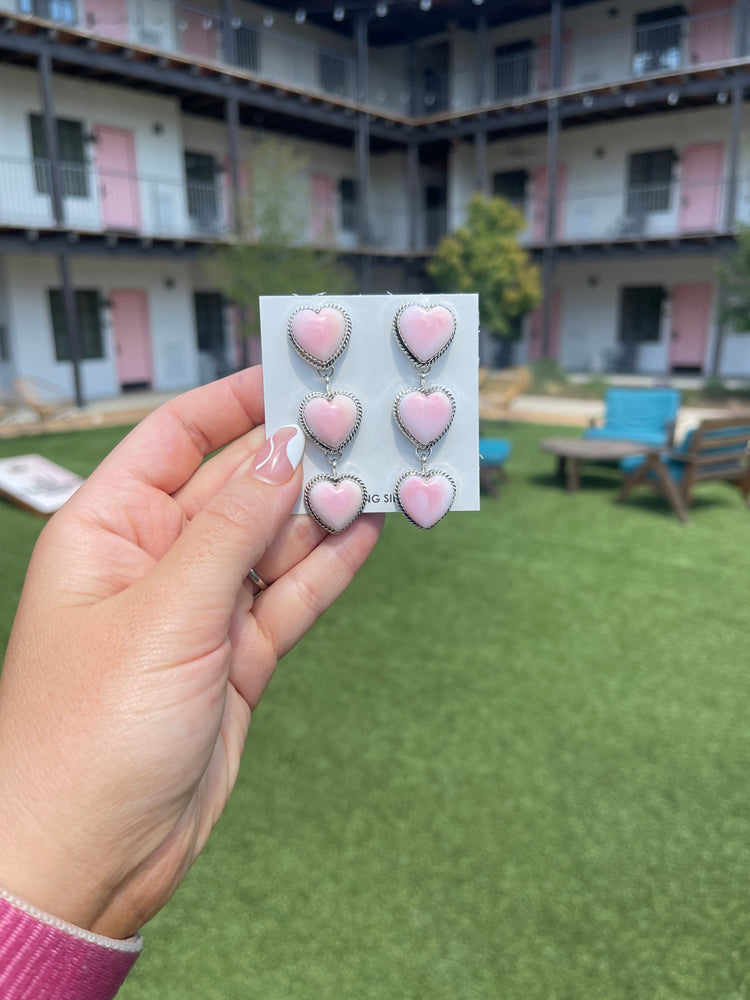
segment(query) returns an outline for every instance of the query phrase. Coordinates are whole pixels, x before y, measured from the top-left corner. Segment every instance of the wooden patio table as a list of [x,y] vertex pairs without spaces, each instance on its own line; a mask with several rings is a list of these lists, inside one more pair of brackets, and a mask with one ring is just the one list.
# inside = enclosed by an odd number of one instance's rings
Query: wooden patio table
[[565,480],[569,492],[578,491],[580,484],[580,470],[583,462],[618,461],[625,457],[636,454],[648,454],[654,447],[634,441],[591,438],[555,437],[544,439],[539,443],[541,449],[557,456],[557,471],[560,478]]

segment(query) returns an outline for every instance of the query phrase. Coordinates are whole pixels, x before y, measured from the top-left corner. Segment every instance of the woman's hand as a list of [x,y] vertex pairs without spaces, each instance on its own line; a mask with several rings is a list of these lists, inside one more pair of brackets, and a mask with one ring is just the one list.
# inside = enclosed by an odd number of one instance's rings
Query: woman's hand
[[[151,414],[115,449],[43,531],[31,561],[0,682],[0,885],[18,897],[74,924],[117,939],[132,935],[166,903],[203,847],[234,786],[251,715],[278,662],[346,587],[377,541],[383,520],[364,516],[339,536],[329,536],[307,516],[290,516],[301,486],[302,433],[285,427],[264,443],[261,371],[257,367],[183,395]],[[270,585],[260,595],[246,577],[251,567]]]

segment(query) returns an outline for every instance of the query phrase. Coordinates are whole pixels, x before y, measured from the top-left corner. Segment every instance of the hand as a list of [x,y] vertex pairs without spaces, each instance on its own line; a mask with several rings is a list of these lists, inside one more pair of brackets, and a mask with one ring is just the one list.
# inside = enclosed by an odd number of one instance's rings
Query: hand
[[[376,542],[383,520],[364,516],[339,536],[329,536],[307,516],[290,516],[303,479],[287,457],[291,428],[274,434],[276,448],[264,443],[261,372],[257,367],[188,393],[161,407],[128,435],[44,529],[31,560],[0,683],[0,885],[29,903],[79,926],[116,939],[131,936],[164,905],[202,849],[234,786],[251,715],[278,662],[346,587]],[[252,566],[271,586],[256,597],[246,577]]]

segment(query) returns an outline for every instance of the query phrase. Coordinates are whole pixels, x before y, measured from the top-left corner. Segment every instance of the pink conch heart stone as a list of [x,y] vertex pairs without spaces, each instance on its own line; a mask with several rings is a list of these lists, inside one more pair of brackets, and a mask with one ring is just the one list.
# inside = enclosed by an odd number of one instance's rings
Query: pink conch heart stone
[[452,482],[445,474],[435,473],[426,476],[416,473],[406,477],[397,488],[399,502],[406,515],[419,526],[426,529],[432,527],[445,515],[452,505],[454,497],[454,487]]
[[451,341],[455,332],[455,320],[451,311],[444,306],[425,307],[418,305],[410,305],[398,314],[397,322],[401,340],[414,359],[422,363],[427,363],[435,359]]
[[311,511],[332,534],[340,532],[356,519],[364,505],[364,495],[361,487],[357,481],[351,478],[342,477],[335,481],[323,479],[313,484],[306,497]]
[[295,313],[291,320],[291,331],[293,339],[300,348],[324,366],[336,357],[346,338],[347,328],[346,318],[342,311],[333,307],[324,307],[319,310],[304,308]]
[[425,447],[439,440],[453,421],[453,402],[445,391],[438,389],[424,391],[416,390],[404,394],[399,400],[397,406],[398,417],[408,435],[415,441]]
[[330,398],[316,395],[303,404],[303,421],[313,437],[331,449],[336,449],[350,438],[357,422],[358,412],[355,400],[345,394],[337,394]]

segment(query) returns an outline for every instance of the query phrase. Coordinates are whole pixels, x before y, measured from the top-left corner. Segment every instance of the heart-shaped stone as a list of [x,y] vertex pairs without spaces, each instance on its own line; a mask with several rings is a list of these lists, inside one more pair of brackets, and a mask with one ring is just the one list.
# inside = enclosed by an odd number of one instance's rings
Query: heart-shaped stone
[[330,395],[315,392],[305,396],[300,405],[299,414],[299,421],[307,435],[319,446],[330,451],[337,451],[344,448],[353,438],[360,426],[362,415],[361,403],[352,393],[340,392]]
[[325,368],[331,365],[341,356],[349,341],[351,332],[351,320],[343,310],[334,306],[326,306],[315,309],[308,307],[301,308],[294,312],[288,323],[288,330],[291,341],[298,354],[306,361],[318,368]]
[[428,448],[435,444],[446,432],[452,423],[455,412],[455,402],[451,393],[444,387],[435,386],[427,389],[407,388],[401,391],[395,400],[394,413],[399,427],[412,443],[420,447]]
[[400,508],[409,520],[422,529],[429,529],[439,522],[450,509],[455,499],[456,487],[454,480],[444,472],[433,470],[424,473],[411,469],[400,477],[396,485],[396,499]]
[[356,519],[364,508],[366,500],[366,488],[363,482],[355,476],[347,474],[336,478],[326,475],[316,476],[307,483],[304,493],[304,502],[309,513],[328,531],[335,534],[340,533]]
[[431,364],[446,351],[454,337],[456,328],[456,320],[452,311],[444,305],[426,306],[411,304],[398,311],[395,322],[396,334],[402,348],[415,362],[426,365]]

